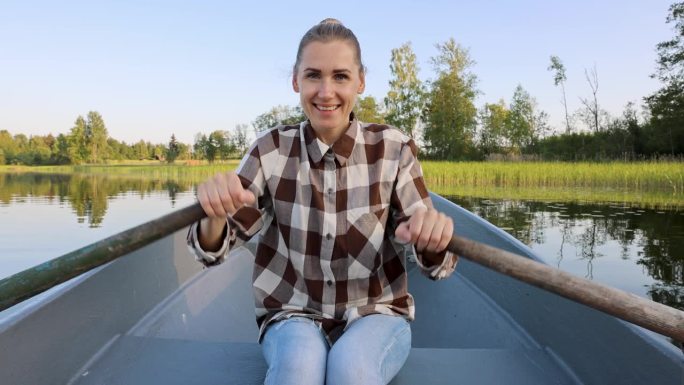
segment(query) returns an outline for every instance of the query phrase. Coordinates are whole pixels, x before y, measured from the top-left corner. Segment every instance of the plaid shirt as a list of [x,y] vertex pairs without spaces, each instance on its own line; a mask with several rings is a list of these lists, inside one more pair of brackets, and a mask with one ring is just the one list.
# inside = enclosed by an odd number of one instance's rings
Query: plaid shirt
[[[407,257],[415,254],[414,246],[401,244],[394,236],[394,229],[420,207],[433,207],[425,187],[413,140],[391,126],[359,123],[352,115],[350,127],[331,147],[319,140],[308,122],[293,126],[280,126],[261,134],[242,161],[237,171],[243,185],[258,197],[254,207],[245,206],[228,219],[228,231],[222,247],[216,252],[205,252],[199,247],[196,222],[189,231],[188,244],[198,260],[209,266],[222,262],[230,250],[260,232],[262,237],[256,250],[253,277],[256,314],[261,336],[270,323],[296,315],[308,317],[318,321],[331,345],[346,327],[359,317],[377,313],[402,316],[409,320],[414,319],[414,301],[407,289]],[[418,253],[415,260],[425,275],[433,279],[445,278],[454,271],[458,257],[446,251],[439,254]]]

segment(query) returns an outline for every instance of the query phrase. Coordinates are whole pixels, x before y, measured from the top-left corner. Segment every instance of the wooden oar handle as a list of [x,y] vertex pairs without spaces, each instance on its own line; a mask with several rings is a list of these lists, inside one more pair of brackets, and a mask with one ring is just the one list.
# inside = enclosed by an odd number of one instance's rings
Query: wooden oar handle
[[684,312],[674,308],[617,289],[575,276],[525,257],[467,239],[455,235],[450,242],[448,247],[450,251],[488,268],[601,311],[656,332],[672,338],[679,342],[684,341]]

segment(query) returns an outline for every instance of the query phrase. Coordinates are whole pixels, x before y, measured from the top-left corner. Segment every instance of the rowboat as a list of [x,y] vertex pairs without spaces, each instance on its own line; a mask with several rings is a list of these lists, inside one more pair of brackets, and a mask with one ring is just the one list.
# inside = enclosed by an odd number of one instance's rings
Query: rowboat
[[[252,256],[257,239],[233,251],[227,263],[205,270],[188,254],[184,228],[0,312],[0,382],[7,384],[263,384],[266,367],[257,338],[251,291]],[[454,276],[436,283],[423,277],[412,263],[409,267],[409,288],[416,300],[416,319],[412,324],[413,337],[410,358],[391,384],[684,384],[684,354],[671,340],[635,325],[462,259]],[[434,206],[454,218],[457,234],[541,262],[529,248],[500,229],[443,198],[433,194]],[[33,269],[49,269],[49,263]]]

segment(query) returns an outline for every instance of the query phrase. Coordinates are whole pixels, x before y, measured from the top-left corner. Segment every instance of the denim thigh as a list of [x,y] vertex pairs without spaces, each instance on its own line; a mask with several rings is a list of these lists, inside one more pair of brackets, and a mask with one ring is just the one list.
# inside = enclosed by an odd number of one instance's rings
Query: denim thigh
[[267,328],[262,341],[262,350],[268,366],[265,384],[272,384],[287,385],[291,384],[304,385],[323,385],[325,380],[326,364],[328,349],[328,345],[318,326],[313,320],[303,317],[292,317],[275,323]]
[[327,385],[348,384],[388,384],[405,363],[411,348],[411,330],[408,322],[403,317],[378,314],[372,314],[364,317],[352,323],[332,347],[328,354],[327,371],[326,375]]

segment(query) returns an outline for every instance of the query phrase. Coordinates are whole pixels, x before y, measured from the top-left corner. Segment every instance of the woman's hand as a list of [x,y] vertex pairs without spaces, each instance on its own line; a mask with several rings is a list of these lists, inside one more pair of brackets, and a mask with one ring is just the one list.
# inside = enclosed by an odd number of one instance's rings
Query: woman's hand
[[198,186],[197,197],[200,204],[207,215],[200,223],[199,240],[200,246],[205,250],[209,251],[218,249],[223,241],[222,237],[223,231],[226,225],[226,216],[232,215],[245,205],[249,205],[255,203],[255,197],[253,193],[248,190],[244,189],[239,178],[235,172],[231,171],[230,172],[218,174]]
[[400,241],[414,244],[418,252],[426,252],[438,253],[446,249],[453,235],[453,222],[451,218],[440,212],[434,209],[427,209],[423,208],[415,211],[408,221],[402,222],[397,228],[395,232],[396,238]]
[[241,181],[235,172],[232,171],[218,174],[198,186],[197,196],[200,204],[209,218],[220,218],[225,220],[226,216],[235,214],[242,206],[252,204],[256,201],[252,192],[243,188]]

